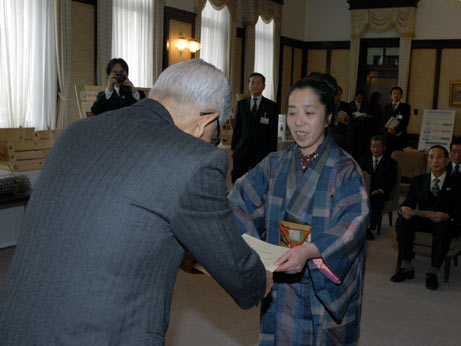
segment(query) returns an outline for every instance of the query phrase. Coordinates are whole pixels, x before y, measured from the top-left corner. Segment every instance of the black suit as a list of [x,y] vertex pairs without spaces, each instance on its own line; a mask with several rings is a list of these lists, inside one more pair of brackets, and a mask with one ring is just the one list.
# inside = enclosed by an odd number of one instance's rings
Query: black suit
[[459,164],[459,167],[460,173],[458,173],[454,172],[454,166],[457,165],[452,162],[450,162],[447,166],[447,172],[455,176],[457,176],[458,180],[459,178],[461,183],[461,164]]
[[355,112],[366,113],[368,113],[368,108],[365,102],[364,101],[360,104],[360,108],[358,109],[355,101],[351,101],[349,104],[349,107],[351,114]]
[[346,151],[350,153],[350,143],[348,139],[348,133],[347,135],[348,130],[347,125],[336,121],[336,116],[342,111],[346,113],[350,117],[351,113],[348,102],[340,101],[335,104],[335,112],[332,117],[328,130],[338,146],[339,146]]
[[262,96],[255,118],[252,116],[250,106],[251,97],[239,101],[237,105],[233,127],[233,133],[231,145],[233,152],[233,169],[231,174],[233,182],[259,163],[265,157],[271,152],[277,151],[278,115],[278,109],[276,103]]
[[[371,211],[370,224],[370,229],[375,229],[379,221],[381,213],[383,209],[385,201],[388,200],[390,192],[394,186],[397,178],[397,162],[388,156],[387,155],[383,155],[377,166],[375,171],[373,171],[373,160],[374,158],[371,154],[359,161],[360,167],[371,176],[370,196]],[[375,190],[380,190],[383,192],[372,195],[371,194]]]
[[411,106],[405,103],[400,102],[396,110],[394,110],[394,105],[390,103],[384,106],[384,115],[383,124],[385,125],[392,116],[401,122],[395,129],[396,133],[392,134],[388,133],[388,129],[384,128],[385,143],[387,150],[389,154],[396,150],[402,150],[407,144],[407,128],[410,118]]
[[407,206],[413,209],[444,212],[450,215],[449,220],[436,223],[427,218],[415,216],[407,221],[401,214],[396,223],[397,236],[399,247],[399,259],[404,260],[411,261],[413,256],[414,231],[421,231],[433,234],[431,266],[440,268],[449,249],[451,240],[456,230],[455,225],[459,220],[460,206],[460,195],[461,191],[456,178],[449,174],[446,175],[443,185],[438,197],[434,197],[430,191],[431,179],[431,174],[428,173],[423,175],[413,178],[410,184],[410,188],[405,200],[401,206]]
[[[112,110],[115,110],[120,108],[130,106],[138,101],[134,98],[130,88],[123,86],[119,89],[120,96],[114,89],[110,98],[108,99],[106,98],[105,91],[99,92],[95,101],[91,109],[92,113],[95,115]],[[142,90],[138,90],[141,99],[145,98],[145,94]]]

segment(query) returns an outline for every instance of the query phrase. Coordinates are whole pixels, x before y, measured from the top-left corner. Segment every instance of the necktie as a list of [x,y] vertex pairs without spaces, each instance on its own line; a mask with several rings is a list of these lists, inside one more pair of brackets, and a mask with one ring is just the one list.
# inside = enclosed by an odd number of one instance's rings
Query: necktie
[[374,158],[373,163],[373,171],[375,171],[377,167],[378,163],[378,159],[376,158]]
[[253,106],[251,110],[251,115],[254,121],[255,117],[256,119],[257,113],[257,99],[255,98],[253,98]]
[[440,193],[440,189],[438,184],[440,180],[437,178],[436,178],[432,181],[431,190],[432,194],[436,197],[438,197],[439,193]]
[[460,177],[460,169],[459,164],[456,164],[455,167],[453,174],[453,175],[458,177],[459,175]]

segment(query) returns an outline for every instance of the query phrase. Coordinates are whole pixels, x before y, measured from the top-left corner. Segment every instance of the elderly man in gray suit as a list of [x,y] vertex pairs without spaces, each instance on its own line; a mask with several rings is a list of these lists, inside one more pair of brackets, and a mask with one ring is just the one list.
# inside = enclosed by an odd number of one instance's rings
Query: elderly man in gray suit
[[241,238],[235,226],[232,212],[226,197],[225,177],[228,166],[226,154],[208,143],[215,133],[218,119],[222,124],[231,112],[231,92],[229,84],[223,73],[203,60],[193,60],[171,66],[162,73],[152,89],[148,98],[128,107],[74,123],[63,132],[49,154],[27,208],[24,225],[10,268],[0,290],[0,345],[164,345],[174,284],[186,249],[197,259],[242,308],[249,308],[257,304],[272,284],[272,274],[266,271],[258,256]]

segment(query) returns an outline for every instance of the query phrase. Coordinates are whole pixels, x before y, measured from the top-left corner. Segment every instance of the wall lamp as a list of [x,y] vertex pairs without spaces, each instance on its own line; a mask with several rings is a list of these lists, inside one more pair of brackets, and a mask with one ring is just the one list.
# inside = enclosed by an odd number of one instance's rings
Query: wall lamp
[[191,39],[189,40],[181,36],[179,38],[174,41],[174,46],[181,52],[181,54],[184,49],[188,48],[191,53],[195,53],[196,51],[200,50],[200,44],[198,41]]

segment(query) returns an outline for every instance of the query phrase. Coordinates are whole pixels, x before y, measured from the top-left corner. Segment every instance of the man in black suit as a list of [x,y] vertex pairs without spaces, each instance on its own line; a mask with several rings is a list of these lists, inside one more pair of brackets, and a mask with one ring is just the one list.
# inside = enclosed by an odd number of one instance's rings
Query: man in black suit
[[128,70],[129,72],[128,64],[121,58],[113,58],[108,64],[106,68],[107,80],[107,86],[105,90],[99,93],[91,109],[92,113],[96,115],[107,111],[114,110],[131,105],[145,97],[144,91],[136,89],[128,77]]
[[354,100],[349,103],[350,112],[351,112],[353,120],[354,119],[358,116],[354,116],[354,113],[358,112],[361,113],[367,113],[368,109],[367,110],[367,105],[365,101],[365,92],[361,90],[356,90]]
[[401,262],[401,267],[390,279],[394,282],[400,282],[414,278],[413,259],[413,246],[416,231],[431,233],[433,237],[431,260],[431,267],[426,275],[426,287],[431,290],[436,290],[439,286],[437,274],[449,249],[452,237],[455,233],[460,211],[460,191],[458,181],[451,174],[447,174],[446,167],[448,163],[448,151],[440,145],[435,145],[428,150],[428,162],[431,172],[412,179],[407,197],[399,209],[399,215],[396,225],[397,237],[399,250],[398,257]]
[[461,138],[459,137],[453,137],[452,141],[450,145],[450,162],[447,167],[447,171],[451,174],[459,179],[461,179]]
[[367,239],[374,240],[374,236],[371,230],[375,230],[380,219],[381,213],[384,207],[384,203],[388,200],[390,192],[395,184],[397,176],[397,162],[389,156],[385,154],[385,148],[382,136],[375,136],[371,138],[371,154],[365,157],[360,160],[360,167],[371,176],[370,197],[371,211],[370,226],[367,232]]
[[[409,104],[401,102],[403,91],[401,87],[396,86],[391,89],[391,96],[392,102],[384,106],[384,125],[385,143],[388,150],[389,154],[396,150],[402,150],[407,144],[407,128],[410,118],[410,113],[411,109]],[[396,126],[392,127],[386,127],[387,123],[392,116],[400,123]]]
[[234,182],[240,177],[244,175],[247,171],[255,166],[265,157],[271,152],[277,151],[278,115],[278,109],[276,103],[262,96],[262,93],[265,88],[265,78],[262,74],[254,72],[249,76],[249,89],[251,96],[238,102],[237,105],[233,127],[233,133],[231,145],[233,161],[233,169],[231,173],[232,182]]
[[331,120],[329,127],[329,132],[334,139],[337,145],[346,151],[350,153],[350,141],[348,138],[348,126],[351,118],[351,114],[349,104],[341,100],[342,99],[343,89],[338,85],[335,102],[335,111]]

